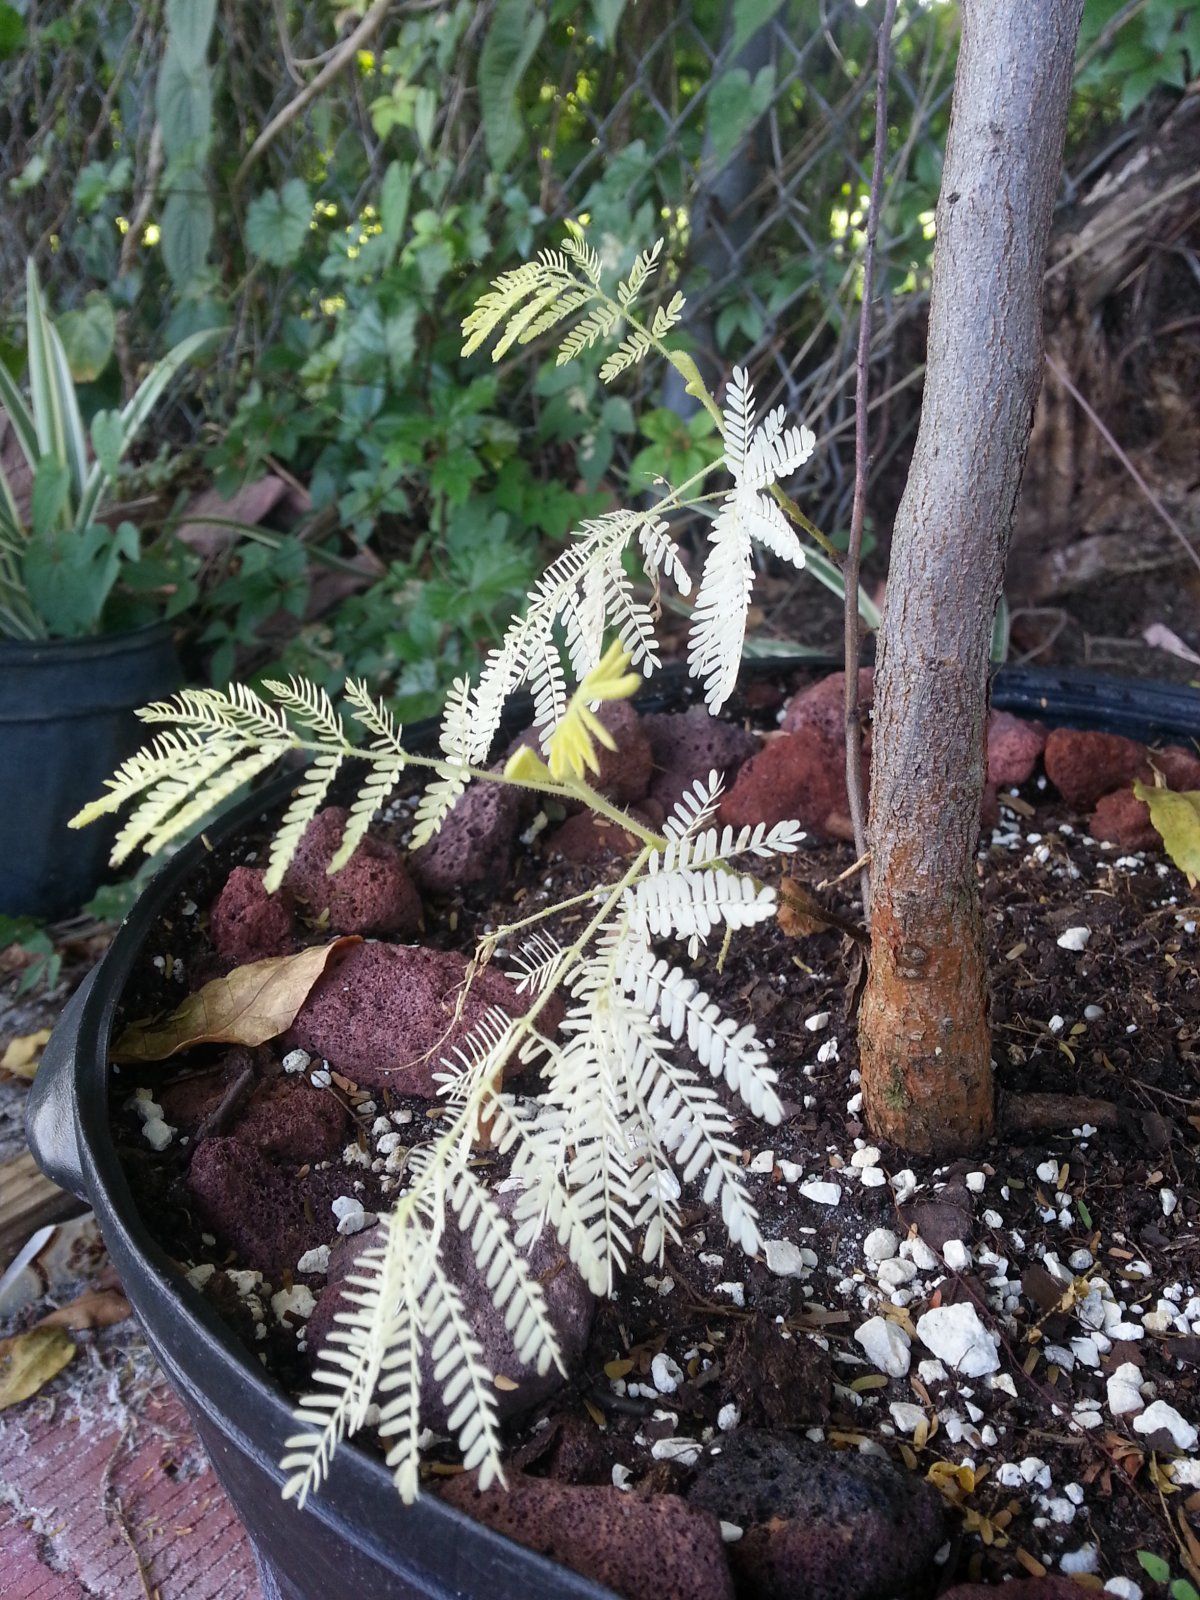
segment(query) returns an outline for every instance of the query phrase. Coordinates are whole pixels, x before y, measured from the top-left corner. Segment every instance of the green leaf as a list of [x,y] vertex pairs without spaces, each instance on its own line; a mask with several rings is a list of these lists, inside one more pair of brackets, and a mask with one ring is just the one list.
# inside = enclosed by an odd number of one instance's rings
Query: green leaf
[[59,316],[56,324],[65,349],[72,378],[78,382],[93,382],[107,365],[114,347],[116,328],[115,310],[106,295],[93,290],[87,296],[82,307]]
[[403,239],[407,222],[412,186],[412,169],[394,160],[385,171],[380,194],[380,218],[384,236],[393,248],[397,247]]
[[124,445],[124,428],[120,414],[111,410],[98,412],[92,422],[91,437],[94,454],[109,479],[116,478]]
[[24,46],[26,38],[25,24],[21,15],[11,4],[3,3],[0,7],[0,60],[8,59]]
[[163,148],[168,161],[183,159],[195,161],[203,156],[211,131],[212,96],[208,70],[203,66],[189,71],[174,52],[168,50],[160,67],[156,91],[156,109],[162,132]]
[[207,260],[214,229],[214,213],[211,200],[201,187],[202,178],[197,172],[194,176],[195,188],[177,190],[169,196],[163,211],[161,247],[163,262],[176,289],[184,289],[199,276]]
[[69,534],[34,538],[30,543],[22,566],[29,597],[55,637],[75,637],[93,632],[119,571],[121,553],[109,528],[94,524]]
[[713,86],[708,99],[706,142],[711,159],[717,169],[724,166],[752,127],[769,107],[774,90],[774,69],[768,66],[761,69],[752,81],[745,68],[735,68],[723,74]]
[[734,0],[733,11],[734,29],[731,50],[735,55],[755,32],[771,20],[781,7],[783,0]]
[[49,534],[58,524],[66,505],[70,482],[70,471],[66,463],[46,455],[38,464],[34,477],[31,497],[30,516],[34,531],[39,535]]
[[477,79],[487,152],[493,168],[498,171],[506,169],[519,147],[524,132],[517,100],[517,90],[542,38],[545,28],[545,16],[528,0],[499,0],[480,53]]
[[[626,5],[626,0],[593,0],[592,9],[592,31],[601,44],[610,47],[615,43],[617,29]],[[776,0],[777,5],[782,0]]]
[[205,65],[214,20],[216,0],[167,0],[166,11],[169,50],[189,72]]
[[1186,1579],[1180,1578],[1172,1582],[1169,1589],[1170,1600],[1200,1600],[1194,1585]]
[[1191,877],[1200,878],[1200,791],[1176,792],[1134,781],[1134,794],[1148,806],[1151,822],[1162,838],[1167,854],[1178,868]]
[[1138,1550],[1137,1559],[1142,1568],[1153,1582],[1166,1583],[1170,1575],[1170,1570],[1168,1562],[1158,1555],[1150,1551]]
[[248,209],[246,219],[246,239],[250,250],[268,264],[279,267],[290,265],[299,255],[307,239],[312,218],[312,201],[307,185],[300,178],[291,178],[278,190],[270,190],[256,197]]

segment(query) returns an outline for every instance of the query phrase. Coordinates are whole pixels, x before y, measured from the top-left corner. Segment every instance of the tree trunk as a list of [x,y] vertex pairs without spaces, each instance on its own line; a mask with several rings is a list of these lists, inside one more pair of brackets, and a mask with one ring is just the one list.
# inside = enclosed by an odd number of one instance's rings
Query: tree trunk
[[994,1117],[984,946],[974,862],[984,779],[989,644],[1042,367],[1041,280],[1060,168],[1081,0],[962,0],[962,37],[936,226],[926,379],[919,434],[894,533],[876,682],[871,791],[872,888],[870,965],[859,1024],[864,1105],[872,1132],[915,1152],[943,1154],[976,1147],[991,1135]]

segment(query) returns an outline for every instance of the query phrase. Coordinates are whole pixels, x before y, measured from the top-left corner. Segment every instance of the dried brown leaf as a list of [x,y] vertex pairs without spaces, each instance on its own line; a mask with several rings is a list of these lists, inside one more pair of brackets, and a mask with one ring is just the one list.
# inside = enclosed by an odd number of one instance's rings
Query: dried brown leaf
[[68,1365],[76,1353],[76,1346],[64,1329],[57,1327],[36,1327],[28,1331],[0,1341],[0,1411],[31,1397]]
[[0,1060],[0,1072],[29,1081],[33,1079],[40,1061],[43,1050],[50,1038],[51,1030],[45,1027],[29,1034],[14,1037],[10,1040]]
[[117,1290],[92,1290],[84,1293],[73,1301],[48,1314],[39,1321],[37,1327],[59,1327],[76,1330],[108,1327],[126,1320],[131,1314],[130,1303]]
[[161,1062],[181,1051],[203,1043],[228,1043],[253,1047],[267,1042],[287,1030],[335,952],[362,941],[357,936],[348,936],[289,955],[248,964],[206,984],[161,1021],[144,1021],[131,1024],[118,1039],[113,1054],[116,1062]]

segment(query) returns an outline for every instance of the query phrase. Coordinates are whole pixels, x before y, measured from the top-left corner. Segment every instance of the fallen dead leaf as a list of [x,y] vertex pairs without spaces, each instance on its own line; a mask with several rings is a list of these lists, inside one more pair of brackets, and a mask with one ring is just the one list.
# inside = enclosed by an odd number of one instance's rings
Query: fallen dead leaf
[[9,1042],[0,1061],[0,1071],[28,1081],[32,1080],[39,1064],[43,1050],[51,1035],[49,1027],[28,1034],[14,1037]]
[[76,1352],[76,1346],[64,1329],[59,1327],[36,1327],[26,1332],[0,1341],[0,1411],[31,1397],[70,1363]]
[[38,1328],[56,1327],[78,1330],[108,1327],[126,1320],[131,1314],[131,1306],[124,1296],[115,1290],[92,1290],[84,1293],[73,1301],[49,1313],[38,1322]]
[[234,969],[229,975],[210,981],[161,1021],[144,1021],[131,1024],[117,1041],[112,1054],[117,1062],[158,1062],[201,1043],[228,1043],[254,1047],[275,1038],[289,1027],[334,953],[362,941],[356,936],[346,936],[292,955],[270,958]]

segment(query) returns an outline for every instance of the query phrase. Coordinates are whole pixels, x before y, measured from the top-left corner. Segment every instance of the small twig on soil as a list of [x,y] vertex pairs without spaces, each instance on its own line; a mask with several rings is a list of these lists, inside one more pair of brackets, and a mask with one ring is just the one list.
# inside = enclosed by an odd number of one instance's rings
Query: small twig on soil
[[159,1589],[150,1585],[148,1566],[137,1545],[127,1519],[121,1497],[113,1482],[115,1470],[131,1432],[131,1426],[126,1424],[106,1462],[100,1483],[100,1498],[104,1514],[115,1522],[119,1533],[129,1549],[135,1562],[144,1600],[159,1600]]
[[225,1092],[217,1106],[198,1125],[194,1138],[194,1144],[198,1145],[202,1139],[222,1134],[248,1096],[256,1081],[256,1072],[253,1064],[247,1064]]
[[868,849],[862,854],[846,869],[834,878],[825,880],[816,886],[818,893],[838,886],[868,866],[871,860],[871,853]]
[[1000,1132],[1005,1135],[1017,1133],[1037,1133],[1080,1126],[1086,1123],[1108,1130],[1115,1129],[1121,1124],[1122,1108],[1113,1102],[1089,1097],[1055,1093],[1025,1093],[1018,1095],[1003,1095],[1000,1100],[998,1120]]
[[883,179],[886,162],[888,80],[891,37],[898,0],[886,0],[877,39],[874,152],[868,204],[856,366],[855,415],[855,471],[851,520],[844,574],[844,631],[846,776],[849,808],[857,854],[864,863],[861,874],[864,918],[870,923],[870,878],[865,861],[868,851],[866,809],[863,779],[862,736],[858,711],[858,679],[861,650],[861,627],[858,602],[869,455],[868,423],[869,371],[875,254]]

